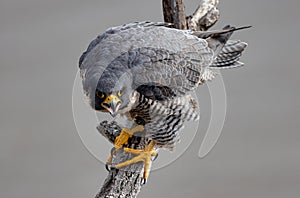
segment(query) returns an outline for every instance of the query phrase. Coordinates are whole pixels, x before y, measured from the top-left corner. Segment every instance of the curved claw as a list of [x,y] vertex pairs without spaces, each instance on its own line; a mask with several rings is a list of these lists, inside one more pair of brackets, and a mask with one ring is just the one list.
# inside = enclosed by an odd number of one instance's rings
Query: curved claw
[[112,167],[111,166],[112,162],[112,158],[115,153],[115,149],[114,146],[111,150],[110,154],[105,165],[106,170],[109,172],[111,171]]
[[146,184],[147,183],[147,179],[146,178],[142,178],[141,180],[141,184],[142,186]]
[[111,166],[110,165],[106,163],[105,166],[106,169],[109,173],[111,170]]
[[151,161],[155,161],[158,157],[158,153],[156,153],[156,154],[153,158],[152,160],[151,158]]

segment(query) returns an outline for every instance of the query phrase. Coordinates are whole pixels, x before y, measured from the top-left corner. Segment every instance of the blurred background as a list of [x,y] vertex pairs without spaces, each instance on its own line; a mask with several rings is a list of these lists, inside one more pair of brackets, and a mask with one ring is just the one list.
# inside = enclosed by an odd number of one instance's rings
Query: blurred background
[[[96,1],[64,0],[0,0],[0,88],[1,92],[0,107],[0,197],[7,198],[23,197],[28,198],[42,197],[47,198],[53,197],[92,198],[99,190],[107,174],[104,166],[89,153],[78,137],[72,115],[72,87],[77,70],[79,57],[92,39],[109,27],[135,21],[162,21],[161,0]],[[210,116],[209,96],[206,86],[196,91],[200,99],[205,105],[201,106],[201,116],[200,127],[191,145],[180,158],[165,168],[152,172],[149,181],[140,194],[140,198],[161,197],[251,198],[255,197],[274,198],[291,198],[298,197],[300,193],[300,136],[299,79],[300,69],[298,61],[299,45],[298,35],[300,30],[298,22],[300,18],[300,1],[294,0],[281,1],[277,0],[220,0],[221,19],[212,29],[220,28],[227,24],[240,25],[254,25],[252,29],[235,33],[233,37],[245,40],[249,45],[241,60],[247,65],[239,69],[222,71],[227,93],[227,115],[222,134],[217,144],[209,155],[202,159],[197,156]],[[199,0],[185,0],[187,14],[191,14],[197,7]]]

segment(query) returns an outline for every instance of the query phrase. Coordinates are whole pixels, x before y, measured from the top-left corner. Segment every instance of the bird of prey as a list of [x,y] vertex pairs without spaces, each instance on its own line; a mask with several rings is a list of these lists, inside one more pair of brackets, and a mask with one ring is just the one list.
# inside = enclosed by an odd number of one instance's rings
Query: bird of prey
[[244,64],[238,61],[247,44],[238,40],[228,40],[233,32],[248,27],[238,28],[228,26],[218,31],[206,31],[208,32],[175,29],[170,27],[171,24],[160,22],[136,22],[108,29],[91,42],[87,49],[80,58],[79,63],[84,92],[87,97],[92,108],[98,111],[109,113],[114,117],[118,115],[123,116],[135,124],[133,128],[124,128],[114,143],[116,149],[120,149],[135,132],[145,132],[145,136],[151,141],[143,150],[137,150],[130,148],[124,148],[124,151],[137,154],[134,158],[116,165],[117,169],[140,161],[144,162],[144,180],[148,177],[150,158],[156,155],[155,148],[173,149],[178,141],[178,132],[186,121],[198,119],[198,109],[196,100],[191,96],[191,92],[200,85],[214,78],[214,69],[239,67]]

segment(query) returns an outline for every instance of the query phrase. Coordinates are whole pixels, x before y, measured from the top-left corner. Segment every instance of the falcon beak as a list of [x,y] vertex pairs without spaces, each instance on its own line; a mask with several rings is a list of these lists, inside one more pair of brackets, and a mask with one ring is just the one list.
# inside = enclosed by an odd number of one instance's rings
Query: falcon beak
[[112,95],[107,96],[105,100],[101,103],[102,107],[103,107],[110,113],[112,117],[115,117],[117,114],[119,108],[121,104],[121,100],[116,96],[111,94]]

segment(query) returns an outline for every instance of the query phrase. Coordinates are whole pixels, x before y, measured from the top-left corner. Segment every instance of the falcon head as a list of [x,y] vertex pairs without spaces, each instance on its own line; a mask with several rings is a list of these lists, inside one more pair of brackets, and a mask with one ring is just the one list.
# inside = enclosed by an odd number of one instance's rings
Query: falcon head
[[117,114],[118,116],[118,112],[128,106],[130,100],[131,94],[132,93],[130,83],[127,82],[129,81],[124,81],[124,77],[123,79],[116,80],[111,78],[101,78],[97,85],[95,92],[95,98],[94,109],[103,112],[111,113],[109,114],[114,118]]
[[118,111],[122,104],[122,97],[121,99],[122,93],[120,89],[117,93],[106,93],[101,91],[97,89],[95,95],[95,109],[104,112],[109,112],[113,118],[114,117],[116,116]]

